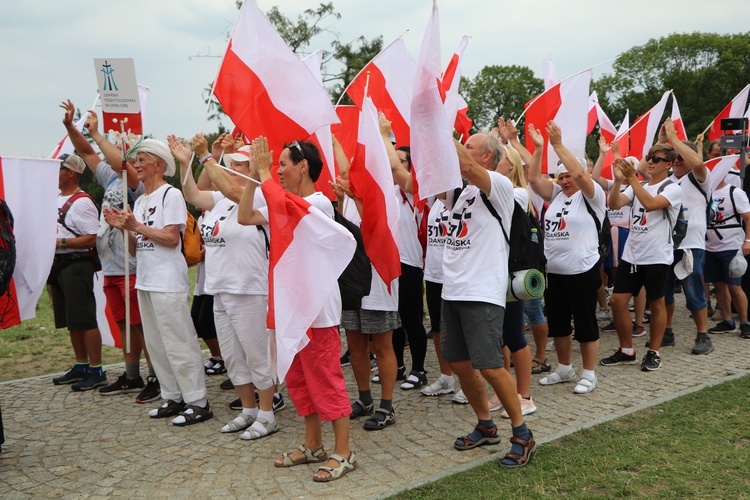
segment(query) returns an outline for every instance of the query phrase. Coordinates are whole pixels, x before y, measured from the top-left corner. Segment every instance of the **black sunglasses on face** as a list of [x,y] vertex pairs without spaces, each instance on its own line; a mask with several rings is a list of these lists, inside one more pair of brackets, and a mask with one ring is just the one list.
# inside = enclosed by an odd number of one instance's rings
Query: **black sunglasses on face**
[[647,160],[645,161],[650,161],[654,164],[658,164],[662,161],[666,162],[670,162],[665,158],[660,157],[653,155],[646,155],[645,159]]

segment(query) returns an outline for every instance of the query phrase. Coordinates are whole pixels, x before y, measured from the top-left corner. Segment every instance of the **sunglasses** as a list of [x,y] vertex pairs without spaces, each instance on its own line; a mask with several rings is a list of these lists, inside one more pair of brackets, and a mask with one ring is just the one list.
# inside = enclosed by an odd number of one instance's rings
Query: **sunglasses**
[[302,159],[306,159],[305,155],[298,141],[295,140],[288,145],[289,148],[294,148],[299,151],[299,152],[302,156]]
[[60,168],[66,168],[64,162],[71,156],[68,154],[64,154],[60,156],[59,155],[58,159],[60,162]]
[[665,158],[660,157],[653,155],[646,155],[645,159],[647,160],[645,161],[650,161],[654,164],[658,164],[662,161],[666,162],[670,162]]

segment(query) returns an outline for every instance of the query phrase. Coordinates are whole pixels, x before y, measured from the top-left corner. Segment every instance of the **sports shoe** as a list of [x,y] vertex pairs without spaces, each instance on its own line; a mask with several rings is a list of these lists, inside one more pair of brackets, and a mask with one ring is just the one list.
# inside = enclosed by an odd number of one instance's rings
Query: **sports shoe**
[[465,405],[469,404],[468,400],[465,395],[463,391],[464,390],[459,390],[453,397],[452,399],[452,403],[456,404]]
[[[534,400],[530,396],[528,400],[524,398],[519,394],[518,397],[522,412],[522,415],[526,416],[534,413],[538,410],[533,401]],[[502,410],[504,411],[500,414],[502,418],[509,419],[510,417],[506,410]]]
[[539,380],[540,385],[553,385],[561,383],[566,382],[572,381],[575,377],[575,370],[571,369],[567,372],[562,374],[556,371],[545,377]]
[[103,396],[107,396],[111,395],[138,392],[145,387],[143,380],[139,375],[136,379],[128,379],[126,373],[123,373],[115,382],[99,389],[99,394]]
[[454,393],[454,386],[455,382],[453,376],[447,377],[441,376],[434,382],[420,391],[422,395],[427,396],[437,396]]
[[632,336],[633,338],[637,338],[645,336],[647,333],[644,327],[645,326],[633,324]]
[[655,371],[659,369],[661,364],[661,360],[659,355],[653,350],[648,350],[642,361],[641,366],[641,371]]
[[136,403],[144,403],[156,400],[161,397],[160,385],[158,379],[154,376],[148,376],[147,381],[145,387],[139,394],[136,398]]
[[708,333],[716,334],[717,333],[733,333],[737,331],[736,323],[733,320],[729,321],[723,320],[718,323],[713,327],[708,329]]
[[274,395],[272,407],[274,413],[275,413],[284,409],[285,409],[285,403],[282,395],[280,393],[278,396]]
[[503,407],[503,406],[499,399],[499,398],[496,394],[492,396],[492,397],[488,399],[488,403],[489,409],[492,412],[497,411],[504,408]]
[[740,326],[740,337],[744,339],[750,339],[750,323],[741,323]]
[[600,329],[602,333],[612,333],[616,332],[615,322],[611,321],[609,323]]
[[[662,347],[666,347],[675,346],[676,342],[675,338],[674,333],[665,333],[662,339],[661,346]],[[650,347],[650,340],[646,342],[645,347],[648,348]]]
[[696,338],[694,346],[691,351],[692,354],[697,355],[706,355],[714,351],[714,347],[710,338],[705,334],[698,334]]
[[545,351],[549,352],[550,351],[554,351],[555,349],[555,347],[554,340],[550,338],[550,340],[549,338],[545,347]]
[[608,308],[599,307],[598,312],[596,317],[598,321],[611,321],[612,317],[610,312]]
[[371,354],[370,355],[370,362],[371,372],[376,372],[378,369],[378,363],[376,358],[375,355]]
[[53,378],[53,385],[62,385],[71,384],[82,380],[87,376],[87,371],[77,369],[74,365],[69,371],[58,377]]
[[342,367],[351,366],[350,356],[350,352],[348,348],[340,358],[340,363]]
[[106,372],[99,374],[93,371],[87,373],[86,377],[70,386],[73,391],[85,391],[95,389],[95,388],[107,385],[107,381]]
[[240,397],[230,402],[229,405],[228,405],[230,409],[239,411],[243,409],[243,405]]
[[613,352],[615,353],[609,357],[601,359],[599,363],[603,366],[611,366],[627,364],[637,364],[637,358],[635,354],[631,355],[628,355],[622,352],[619,348]]

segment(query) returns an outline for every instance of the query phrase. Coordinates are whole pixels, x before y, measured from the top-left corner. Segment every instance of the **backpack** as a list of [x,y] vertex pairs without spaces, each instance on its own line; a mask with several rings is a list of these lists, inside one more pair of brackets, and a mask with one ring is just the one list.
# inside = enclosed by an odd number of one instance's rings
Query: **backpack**
[[688,178],[703,196],[706,200],[706,217],[707,227],[712,225],[717,222],[718,212],[718,206],[714,200],[703,190],[694,175],[692,171],[688,173]]
[[[202,261],[201,250],[202,239],[197,221],[190,211],[186,209],[187,217],[185,230],[181,234],[181,251],[189,268],[195,265]],[[167,193],[173,186],[169,186],[165,191],[162,201],[163,208]]]
[[357,310],[361,309],[362,298],[370,294],[372,278],[372,269],[370,260],[366,253],[362,236],[361,228],[346,218],[336,210],[337,202],[333,202],[334,210],[334,220],[348,230],[356,240],[356,248],[353,257],[338,279],[339,288],[342,301],[342,310]]
[[724,229],[743,228],[744,230],[745,226],[744,221],[741,216],[737,211],[737,209],[734,197],[734,190],[738,188],[730,184],[729,196],[734,212],[734,217],[737,222],[732,224],[724,224],[720,226],[717,226],[715,221],[707,227],[709,229],[714,230],[719,240],[723,240],[724,238],[719,230]]
[[583,193],[581,193],[583,201],[589,214],[591,215],[594,220],[598,238],[598,252],[600,256],[600,260],[606,258],[609,253],[609,249],[611,248],[611,224],[607,212],[604,213],[604,218],[601,223],[596,215],[596,214]]
[[0,297],[8,291],[15,267],[16,261],[16,244],[14,234],[14,220],[11,212],[5,200],[0,199]]
[[[663,218],[668,219],[669,223],[672,228],[670,235],[670,239],[672,240],[674,249],[677,249],[687,234],[688,220],[685,216],[685,210],[683,205],[681,203],[677,218],[674,223],[673,223],[669,214],[668,207],[663,208]],[[656,194],[658,195],[669,185],[673,183],[671,180],[665,180],[659,187]]]
[[[61,225],[67,230],[72,233],[77,237],[81,236],[80,234],[70,228],[65,222],[66,215],[75,201],[81,198],[86,198],[90,199],[97,209],[98,214],[100,215],[101,210],[99,205],[89,194],[83,191],[79,191],[71,196],[63,205],[59,211],[58,220]],[[96,273],[102,270],[101,262],[100,262],[96,246],[88,250],[89,256],[94,263]]]

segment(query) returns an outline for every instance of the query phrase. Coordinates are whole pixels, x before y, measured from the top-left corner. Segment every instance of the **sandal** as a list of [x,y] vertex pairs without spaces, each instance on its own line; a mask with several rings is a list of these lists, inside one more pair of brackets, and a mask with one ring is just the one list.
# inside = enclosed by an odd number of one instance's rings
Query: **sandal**
[[321,466],[316,470],[327,472],[330,476],[324,477],[313,476],[313,480],[316,482],[330,482],[339,479],[349,472],[355,470],[357,467],[357,462],[355,453],[351,451],[348,459],[335,454],[331,454],[330,458],[338,462],[340,464],[335,468],[325,466]]
[[365,416],[373,415],[374,407],[374,402],[370,402],[369,404],[365,405],[361,400],[357,399],[352,405],[352,411],[350,415],[350,419],[355,419],[360,417]]
[[538,374],[545,373],[551,371],[551,366],[547,363],[547,359],[541,360],[537,358],[532,358],[532,367],[531,374]]
[[[187,405],[172,422],[173,425],[178,426],[186,426],[191,425],[211,419],[213,414],[208,403],[206,407],[202,407],[194,405]],[[175,421],[181,417],[185,420],[177,422]]]
[[253,416],[242,413],[221,428],[220,432],[225,433],[231,433],[240,431],[248,428],[254,423],[255,419]]
[[[401,367],[397,368],[397,375],[396,380],[405,380],[406,378],[405,371],[405,367]],[[379,374],[376,374],[376,375],[372,377],[371,382],[372,383],[377,384],[381,384]]]
[[165,418],[176,415],[183,411],[187,407],[183,401],[177,402],[172,400],[168,400],[168,401],[158,408],[149,412],[149,416],[152,418]]
[[488,428],[483,425],[478,423],[474,429],[478,430],[482,432],[482,438],[476,441],[472,440],[469,435],[457,438],[454,444],[454,448],[461,451],[475,448],[479,446],[488,445],[494,445],[499,443],[501,439],[497,432],[497,426],[493,425],[493,427]]
[[227,372],[223,358],[211,357],[204,367],[206,375],[218,375],[223,374]]
[[274,422],[270,422],[262,418],[258,418],[240,437],[244,440],[253,440],[268,436],[278,432],[278,428],[275,421]]
[[374,413],[375,414],[364,422],[363,427],[366,430],[381,430],[388,426],[394,425],[396,422],[395,412],[392,408],[390,411],[379,407]]
[[296,459],[292,459],[291,456],[293,452],[284,452],[281,457],[282,461],[280,462],[274,462],[274,467],[285,468],[310,463],[318,463],[327,461],[329,457],[322,445],[318,450],[313,451],[301,444],[298,449],[300,451],[304,454],[304,457]]
[[[529,439],[525,440],[514,436],[510,439],[512,443],[521,445],[524,449],[523,455],[518,455],[510,453],[506,454],[500,464],[502,467],[513,468],[525,466],[530,460],[536,448],[536,443],[533,438],[533,434],[529,431],[530,435]],[[513,462],[512,464],[503,463],[506,459]]]
[[399,387],[403,390],[412,390],[420,388],[427,384],[426,372],[422,372],[414,370],[412,370],[409,375],[405,382]]
[[539,380],[540,385],[553,385],[561,383],[573,381],[575,377],[575,370],[571,370],[567,375],[561,375],[556,371],[545,377]]

